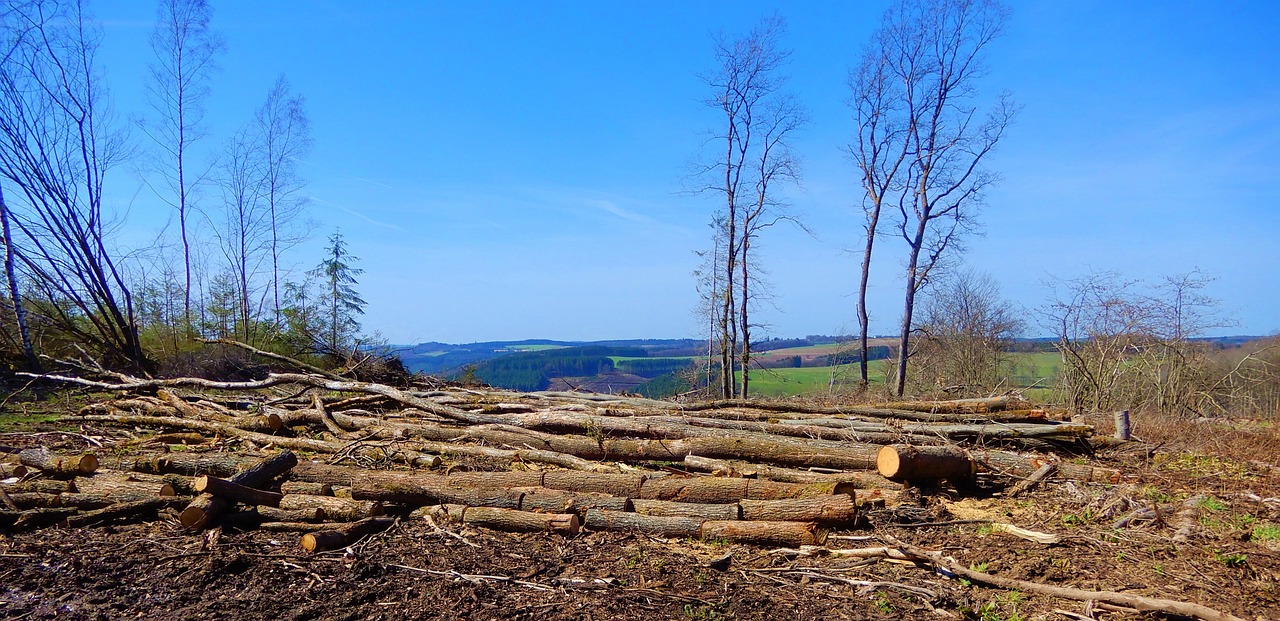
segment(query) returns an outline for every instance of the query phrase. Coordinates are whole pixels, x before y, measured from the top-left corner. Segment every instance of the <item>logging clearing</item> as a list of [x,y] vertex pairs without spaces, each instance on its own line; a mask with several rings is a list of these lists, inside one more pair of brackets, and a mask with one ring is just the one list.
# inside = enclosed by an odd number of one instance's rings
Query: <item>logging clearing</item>
[[[276,374],[249,382],[172,379],[45,377],[92,395],[52,424],[72,431],[13,433],[3,435],[0,523],[5,558],[15,558],[23,581],[41,572],[27,561],[46,555],[36,537],[77,538],[89,549],[128,537],[149,550],[160,537],[183,541],[155,571],[175,571],[197,557],[265,568],[223,545],[268,546],[314,588],[330,589],[335,578],[323,555],[337,553],[438,591],[455,571],[463,584],[557,592],[610,608],[646,593],[667,605],[753,619],[751,601],[772,611],[820,583],[825,591],[853,588],[842,598],[881,601],[893,611],[980,610],[964,601],[1000,602],[997,590],[960,595],[974,583],[1038,594],[1044,610],[1140,610],[1210,619],[1238,618],[1276,604],[1274,594],[1249,601],[1207,597],[1207,585],[1190,590],[1148,585],[1138,594],[1118,594],[1122,572],[1188,563],[1183,573],[1217,562],[1216,576],[1249,568],[1253,595],[1275,583],[1273,557],[1260,551],[1222,552],[1217,523],[1258,526],[1256,540],[1267,551],[1280,506],[1273,484],[1183,500],[1153,484],[1151,463],[1096,458],[1100,451],[1133,456],[1141,441],[1118,442],[1086,422],[1069,422],[1017,398],[840,405],[732,400],[686,403],[579,393],[516,393],[447,386],[391,386],[316,375]],[[1083,580],[1069,569],[1104,554],[1136,559],[1102,572],[1117,577]],[[743,593],[708,596],[696,587],[701,579],[729,589],[765,589],[773,599],[766,605]],[[1154,544],[1171,538],[1186,548],[1199,540],[1220,550],[1195,560]],[[808,598],[801,609],[830,616],[838,599]],[[874,612],[846,610],[832,618],[878,618]],[[946,567],[965,583],[918,568]],[[513,590],[510,605],[538,606]],[[1140,555],[1126,541],[1149,541]],[[268,617],[269,601],[252,607]],[[692,587],[673,575],[693,576]]]

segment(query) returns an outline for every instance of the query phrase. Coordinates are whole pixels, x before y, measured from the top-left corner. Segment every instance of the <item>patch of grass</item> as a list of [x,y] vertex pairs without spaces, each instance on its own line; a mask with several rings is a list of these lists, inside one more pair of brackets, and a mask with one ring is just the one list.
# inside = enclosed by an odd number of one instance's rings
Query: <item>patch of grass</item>
[[1184,452],[1173,455],[1157,455],[1153,462],[1158,467],[1162,469],[1181,472],[1198,477],[1210,477],[1249,481],[1255,480],[1258,476],[1247,464],[1238,461],[1217,456],[1190,452]]
[[1280,541],[1280,525],[1267,523],[1254,526],[1251,537],[1254,541],[1265,542],[1275,542]]
[[894,612],[895,608],[884,593],[878,591],[874,604],[879,612],[883,614],[890,614]]
[[1087,524],[1093,521],[1092,509],[1087,508],[1078,514],[1065,514],[1061,516],[1061,520],[1064,526],[1079,526]]
[[9,412],[0,414],[0,431],[15,432],[34,430],[43,425],[53,423],[62,415],[54,413],[38,413]]
[[1157,503],[1167,503],[1172,502],[1174,498],[1170,495],[1164,492],[1154,485],[1147,485],[1142,488],[1142,496],[1149,501]]
[[1213,512],[1220,512],[1225,510],[1229,507],[1220,500],[1210,496],[1206,496],[1197,502],[1196,505],[1200,508]]
[[1224,553],[1220,551],[1214,551],[1214,559],[1225,566],[1231,568],[1236,568],[1244,566],[1247,562],[1247,555],[1238,552],[1228,553]]

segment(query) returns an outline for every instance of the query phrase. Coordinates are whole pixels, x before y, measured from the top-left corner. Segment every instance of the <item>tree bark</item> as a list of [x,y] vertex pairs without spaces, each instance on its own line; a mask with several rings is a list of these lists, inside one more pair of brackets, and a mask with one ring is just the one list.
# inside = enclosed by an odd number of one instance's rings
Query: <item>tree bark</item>
[[388,528],[396,522],[395,518],[381,517],[370,517],[338,529],[322,530],[306,534],[300,540],[301,547],[308,553],[312,553],[338,549],[348,546],[358,541],[366,536],[380,532]]
[[583,525],[578,515],[572,513],[564,514],[539,513],[492,507],[473,507],[461,505],[441,505],[432,511],[433,515],[456,522],[508,532],[550,532],[569,537],[577,535]]
[[971,458],[957,447],[918,447],[907,445],[893,445],[881,448],[877,457],[877,467],[880,474],[892,480],[907,481],[944,479],[954,482],[972,479],[977,470],[977,466]]
[[240,503],[249,505],[278,507],[283,497],[282,493],[261,490],[214,477],[203,475],[195,479],[194,487],[197,492],[212,495],[234,503]]
[[334,521],[351,522],[382,515],[384,510],[381,502],[370,500],[347,499],[325,496],[291,495],[284,495],[280,500],[278,505],[280,509],[287,511],[306,511],[317,510],[323,513],[325,519]]
[[855,522],[857,517],[857,509],[854,497],[850,495],[839,494],[822,497],[798,498],[774,500],[758,500],[744,499],[738,502],[741,509],[741,519],[751,521],[818,522],[829,524],[846,526]]
[[741,509],[738,503],[722,504],[715,504],[680,502],[661,500],[633,499],[632,503],[634,507],[634,512],[640,515],[654,516],[695,518],[701,520],[737,520],[742,519]]
[[18,455],[20,463],[28,467],[37,469],[48,476],[65,478],[91,474],[97,469],[99,464],[96,456],[89,454],[64,456],[51,453],[46,447],[22,450]]
[[585,514],[584,527],[590,530],[632,530],[660,536],[675,537],[698,537],[704,520],[697,518],[683,517],[651,516],[628,512],[611,511],[600,509],[592,509]]
[[[274,456],[259,461],[249,468],[233,476],[229,480],[233,483],[251,487],[260,487],[276,477],[288,471],[297,464],[297,457],[291,452],[286,450]],[[209,494],[201,494],[180,514],[179,521],[183,527],[192,530],[204,529],[214,519],[232,505],[232,501]]]
[[804,545],[819,545],[826,540],[826,532],[810,522],[744,521],[706,521],[701,525],[699,536],[704,540],[725,540],[737,543],[747,543],[758,545],[797,547]]

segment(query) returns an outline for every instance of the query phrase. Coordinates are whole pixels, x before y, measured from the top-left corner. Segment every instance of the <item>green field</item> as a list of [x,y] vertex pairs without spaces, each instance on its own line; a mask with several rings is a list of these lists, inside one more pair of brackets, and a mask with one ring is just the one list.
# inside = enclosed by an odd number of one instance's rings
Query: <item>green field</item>
[[[858,365],[840,365],[817,367],[768,369],[752,370],[750,392],[755,395],[777,397],[820,394],[845,391],[856,386],[858,377]],[[1061,367],[1061,359],[1056,352],[1011,353],[1012,362],[1009,388],[1021,389],[1025,396],[1038,403],[1053,399],[1052,391],[1055,379]],[[870,363],[870,378],[873,385],[883,384],[887,365],[895,364],[893,360],[875,360]]]

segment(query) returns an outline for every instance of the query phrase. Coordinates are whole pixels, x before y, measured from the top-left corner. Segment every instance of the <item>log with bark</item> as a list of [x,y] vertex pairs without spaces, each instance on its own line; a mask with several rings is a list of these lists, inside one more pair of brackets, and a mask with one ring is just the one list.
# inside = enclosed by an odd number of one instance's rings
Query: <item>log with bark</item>
[[395,518],[383,517],[370,517],[338,528],[319,530],[303,535],[300,541],[300,545],[306,552],[311,553],[333,550],[349,546],[369,535],[384,531],[396,522]]
[[227,480],[205,475],[195,478],[194,488],[199,493],[213,495],[234,503],[238,503],[276,507],[280,505],[283,496],[281,493],[258,489]]
[[882,476],[895,481],[908,481],[945,479],[954,482],[971,480],[978,470],[976,464],[965,452],[954,446],[924,447],[905,445],[891,445],[880,448],[877,458],[877,469]]
[[[278,476],[288,471],[297,464],[297,458],[292,452],[285,450],[278,454],[259,461],[249,468],[231,477],[230,482],[251,487],[261,487]],[[184,528],[195,530],[204,528],[210,524],[212,520],[232,505],[232,501],[206,493],[199,496],[186,507],[179,516],[179,521]]]
[[297,494],[283,495],[278,504],[279,508],[286,511],[318,511],[328,520],[347,522],[352,522],[371,517],[381,516],[384,512],[384,508],[381,502],[373,500],[364,500],[346,499],[328,496],[313,496]]
[[574,536],[580,531],[582,524],[577,514],[540,513],[491,507],[470,507],[463,505],[441,505],[432,509],[429,515],[460,523],[509,532],[550,532],[566,536]]
[[70,455],[62,455],[54,454],[45,447],[25,449],[18,454],[18,459],[23,466],[40,470],[44,475],[52,477],[73,477],[91,474],[96,471],[99,465],[98,458],[92,454]]

